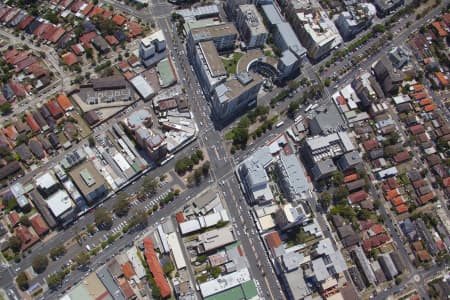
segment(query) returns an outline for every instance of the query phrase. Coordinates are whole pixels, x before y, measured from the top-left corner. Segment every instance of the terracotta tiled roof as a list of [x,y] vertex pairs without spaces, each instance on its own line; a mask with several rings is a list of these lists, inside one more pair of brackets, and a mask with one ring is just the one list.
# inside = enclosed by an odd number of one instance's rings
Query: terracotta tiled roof
[[358,179],[358,174],[354,173],[355,174],[351,174],[344,177],[344,183],[348,183],[354,181]]
[[404,213],[408,211],[408,207],[404,204],[401,204],[395,207],[397,214],[401,214]]
[[112,17],[112,21],[118,25],[121,26],[126,22],[126,18],[124,16],[120,15],[115,15]]
[[266,235],[265,238],[267,244],[270,249],[273,249],[278,247],[282,245],[281,239],[278,233],[279,232],[274,231]]
[[185,220],[184,214],[182,212],[178,212],[176,215],[176,219],[178,224],[183,223]]
[[40,131],[41,128],[40,127],[33,117],[30,113],[28,113],[25,115],[25,119],[28,125],[34,133]]
[[65,94],[61,94],[57,96],[56,100],[60,107],[65,111],[67,111],[73,109],[73,105],[69,99]]
[[30,219],[31,226],[32,226],[36,233],[40,236],[44,235],[45,234],[49,231],[49,229],[47,225],[43,219],[38,213],[31,218]]
[[348,197],[351,203],[354,204],[358,203],[366,199],[368,195],[365,191],[361,190],[362,191],[358,191],[349,195]]
[[14,227],[19,223],[20,219],[20,218],[17,212],[15,211],[11,211],[8,215],[9,222],[11,223],[12,227]]
[[135,272],[130,262],[126,262],[126,263],[122,265],[122,271],[126,279],[129,280],[135,275]]
[[406,151],[402,151],[395,155],[393,158],[396,163],[401,163],[406,161],[410,159],[410,154]]
[[65,63],[69,66],[70,66],[78,62],[76,55],[71,52],[67,52],[61,56],[64,62]]
[[363,147],[367,152],[372,150],[376,148],[378,148],[379,144],[376,140],[368,140],[364,142],[363,143]]
[[156,285],[157,285],[160,291],[161,297],[164,298],[171,296],[171,289],[165,277],[157,255],[154,249],[154,243],[151,237],[147,237],[143,239],[144,249],[145,247],[144,253],[147,263],[152,274]]

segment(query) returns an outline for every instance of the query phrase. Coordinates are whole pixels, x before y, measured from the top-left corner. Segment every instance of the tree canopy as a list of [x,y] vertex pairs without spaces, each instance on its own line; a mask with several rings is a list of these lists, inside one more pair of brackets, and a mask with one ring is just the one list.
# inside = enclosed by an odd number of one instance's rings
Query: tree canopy
[[118,195],[116,202],[114,204],[113,208],[116,215],[120,216],[124,216],[128,213],[129,207],[129,202],[128,195],[122,192]]
[[33,270],[37,273],[42,273],[47,267],[49,262],[47,256],[40,254],[38,254],[33,258],[32,263]]
[[97,227],[102,228],[107,228],[105,229],[111,228],[111,227],[113,223],[112,217],[110,212],[108,212],[105,208],[101,207],[100,207],[95,210],[95,223]]

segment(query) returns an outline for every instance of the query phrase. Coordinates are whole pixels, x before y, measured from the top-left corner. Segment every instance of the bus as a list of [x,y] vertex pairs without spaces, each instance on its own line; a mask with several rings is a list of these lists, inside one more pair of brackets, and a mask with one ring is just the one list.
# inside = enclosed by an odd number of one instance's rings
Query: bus
[[311,104],[305,109],[305,113],[306,112],[310,111],[313,105]]
[[310,110],[312,110],[316,109],[319,105],[320,104],[315,104],[311,106]]
[[277,128],[278,128],[284,125],[284,121],[281,121],[274,126]]
[[296,123],[296,124],[302,121],[303,120],[303,116],[301,115],[300,115],[295,118],[294,123]]

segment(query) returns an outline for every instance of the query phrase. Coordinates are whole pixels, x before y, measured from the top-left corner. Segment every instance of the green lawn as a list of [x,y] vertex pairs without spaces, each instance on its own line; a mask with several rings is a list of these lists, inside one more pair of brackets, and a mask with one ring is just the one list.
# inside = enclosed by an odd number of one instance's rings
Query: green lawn
[[236,72],[236,70],[237,64],[239,60],[244,54],[240,52],[236,52],[228,58],[222,58],[222,61],[226,70],[227,74],[235,74]]

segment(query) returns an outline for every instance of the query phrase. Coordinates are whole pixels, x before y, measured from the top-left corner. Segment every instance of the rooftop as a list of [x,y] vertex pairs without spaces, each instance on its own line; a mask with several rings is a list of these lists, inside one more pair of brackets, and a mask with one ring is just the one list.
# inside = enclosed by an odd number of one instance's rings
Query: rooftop
[[105,179],[99,172],[91,161],[86,161],[81,164],[77,166],[69,172],[69,174],[76,185],[79,188],[83,195],[87,195],[94,191],[101,186],[106,184]]
[[245,17],[245,21],[248,25],[249,28],[253,35],[255,35],[267,33],[267,31],[264,25],[262,18],[254,4],[244,4],[239,6],[239,9],[244,16]]
[[207,41],[199,43],[199,47],[206,61],[206,63],[211,73],[211,76],[215,77],[217,76],[226,75],[226,71],[221,58],[220,58],[215,45],[213,41]]
[[[262,76],[257,73],[250,71],[249,73],[245,72],[238,74],[238,78],[230,79],[216,87],[215,92],[219,99],[220,103],[228,102],[234,99],[246,91],[261,83],[263,79]],[[239,79],[239,75],[241,75],[241,78],[246,78],[247,80],[243,83]]]
[[201,41],[208,40],[224,36],[231,35],[238,35],[237,29],[233,23],[223,23],[225,24],[214,25],[201,28],[196,28],[191,30],[191,33],[194,39],[194,41]]
[[58,190],[58,191],[47,198],[46,201],[49,208],[55,217],[59,217],[60,216],[74,207],[74,204],[71,199],[67,192],[64,190]]
[[232,288],[242,284],[251,280],[250,274],[248,268],[243,268],[235,272],[225,275],[213,280],[200,284],[200,290],[203,297],[205,298],[224,291]]

